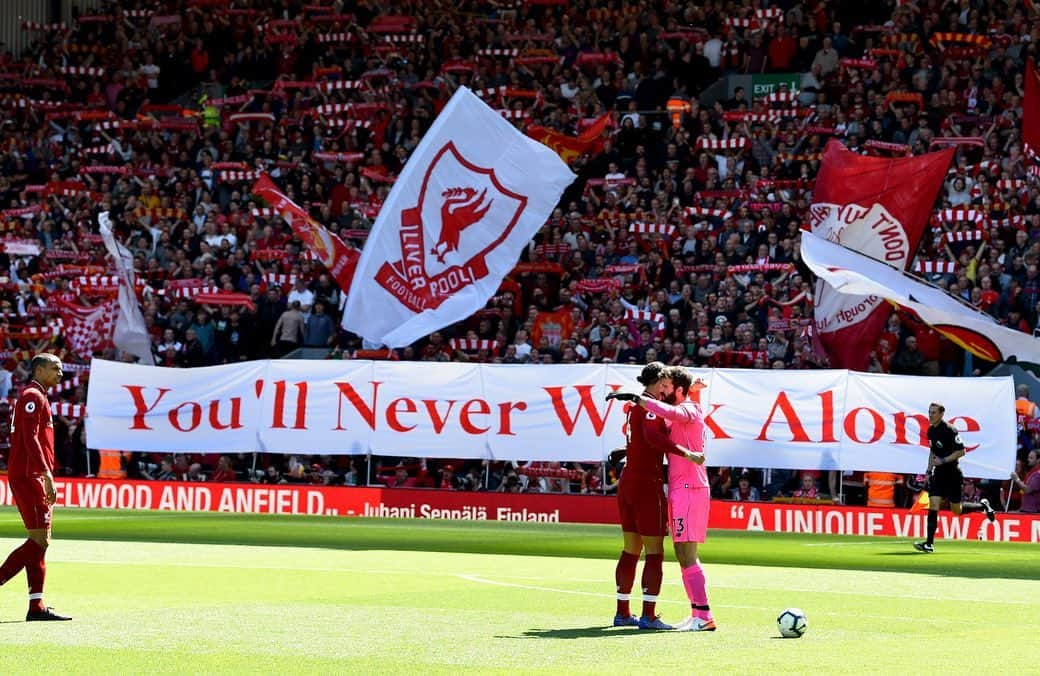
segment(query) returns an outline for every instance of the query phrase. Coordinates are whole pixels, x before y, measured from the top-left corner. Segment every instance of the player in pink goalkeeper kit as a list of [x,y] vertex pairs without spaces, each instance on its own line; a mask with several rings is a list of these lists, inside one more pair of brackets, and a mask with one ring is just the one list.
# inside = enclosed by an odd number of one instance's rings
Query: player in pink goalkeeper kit
[[676,456],[669,456],[668,475],[668,499],[671,518],[671,530],[676,557],[682,569],[683,582],[691,603],[692,615],[687,621],[675,628],[681,631],[715,631],[716,625],[711,614],[706,591],[706,580],[697,555],[697,544],[705,542],[710,504],[710,487],[704,463],[706,431],[704,415],[698,403],[689,399],[689,394],[703,389],[707,386],[700,378],[695,381],[687,370],[681,367],[668,367],[665,375],[672,380],[674,390],[667,403],[640,396],[639,404],[668,423],[670,441],[693,451],[692,459]]

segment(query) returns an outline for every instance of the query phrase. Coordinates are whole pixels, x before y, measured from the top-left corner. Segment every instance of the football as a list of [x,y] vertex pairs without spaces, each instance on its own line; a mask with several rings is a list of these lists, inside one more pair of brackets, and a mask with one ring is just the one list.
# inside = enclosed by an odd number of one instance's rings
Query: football
[[798,638],[802,636],[807,629],[807,618],[803,611],[797,608],[787,608],[777,617],[777,625],[782,637],[787,638]]

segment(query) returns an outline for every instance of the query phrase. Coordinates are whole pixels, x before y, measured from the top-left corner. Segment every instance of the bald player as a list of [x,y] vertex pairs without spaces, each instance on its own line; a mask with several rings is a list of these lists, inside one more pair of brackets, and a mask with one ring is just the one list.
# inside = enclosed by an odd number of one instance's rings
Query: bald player
[[57,614],[43,604],[43,591],[46,572],[45,555],[49,542],[53,506],[57,497],[53,478],[54,456],[54,437],[52,417],[47,394],[48,389],[58,384],[62,377],[62,365],[59,358],[51,354],[40,353],[31,360],[32,380],[22,390],[16,402],[11,431],[11,447],[8,463],[8,478],[11,491],[28,534],[28,539],[11,553],[0,567],[0,585],[5,584],[24,568],[28,579],[29,603],[26,621],[63,621],[72,619]]

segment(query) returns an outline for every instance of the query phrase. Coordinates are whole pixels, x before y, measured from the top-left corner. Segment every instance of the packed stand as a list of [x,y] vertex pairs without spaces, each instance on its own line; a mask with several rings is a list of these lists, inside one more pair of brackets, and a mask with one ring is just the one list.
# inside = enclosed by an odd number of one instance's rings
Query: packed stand
[[[27,354],[43,348],[59,352],[73,377],[59,394],[67,403],[56,428],[60,461],[66,473],[92,473],[81,423],[89,358],[119,356],[92,331],[109,320],[114,287],[97,230],[97,212],[107,209],[136,259],[144,313],[161,366],[188,367],[286,355],[300,346],[328,350],[331,358],[372,357],[356,337],[337,329],[343,294],[322,267],[301,250],[286,223],[248,193],[259,172],[267,170],[288,195],[344,240],[360,246],[404,162],[456,87],[469,86],[520,128],[542,127],[575,136],[610,112],[610,130],[590,151],[570,159],[579,177],[485,311],[392,355],[392,359],[508,363],[662,362],[694,366],[801,369],[827,365],[809,341],[813,281],[797,255],[820,153],[829,137],[868,154],[924,153],[937,144],[957,143],[956,164],[935,208],[934,230],[917,257],[920,273],[1003,322],[1031,333],[1040,320],[1037,226],[1040,196],[1020,142],[1024,65],[1040,36],[1031,4],[907,2],[865,3],[779,2],[767,7],[748,2],[688,4],[567,2],[420,4],[380,10],[376,4],[189,0],[106,4],[68,25],[25,25],[38,39],[26,53],[0,59],[2,196],[8,278],[2,293],[6,370],[14,383],[25,382]],[[871,357],[871,371],[972,376],[989,368],[908,316],[894,315]],[[250,458],[227,459],[240,480],[378,481],[390,460],[265,457],[258,476]],[[438,463],[435,471],[405,458],[406,482],[492,490],[532,485],[511,467]],[[714,472],[717,497],[774,497],[801,489],[796,473],[725,468]],[[796,85],[757,99],[744,90],[704,106],[697,100],[720,76],[797,72]],[[175,472],[176,457],[133,458],[122,462],[130,475],[159,476],[165,460],[177,478],[222,472],[216,457],[185,458]],[[610,489],[614,467],[561,468],[600,477],[596,492]],[[834,475],[811,478],[822,495],[836,492]],[[552,476],[581,492],[592,481]]]

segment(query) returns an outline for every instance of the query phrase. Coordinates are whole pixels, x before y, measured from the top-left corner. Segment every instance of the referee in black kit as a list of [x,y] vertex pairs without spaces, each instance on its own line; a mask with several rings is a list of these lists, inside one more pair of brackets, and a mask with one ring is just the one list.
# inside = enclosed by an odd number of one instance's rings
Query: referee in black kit
[[946,409],[942,404],[934,402],[929,405],[928,412],[929,423],[928,436],[930,448],[927,489],[929,496],[929,509],[927,517],[927,541],[914,543],[915,550],[927,553],[933,553],[934,538],[938,521],[938,513],[944,499],[948,500],[951,510],[956,516],[964,512],[985,511],[987,517],[991,522],[995,520],[995,513],[987,499],[983,498],[979,503],[962,503],[962,491],[963,475],[959,467],[959,459],[965,455],[964,445],[958,432],[951,424],[942,419]]

